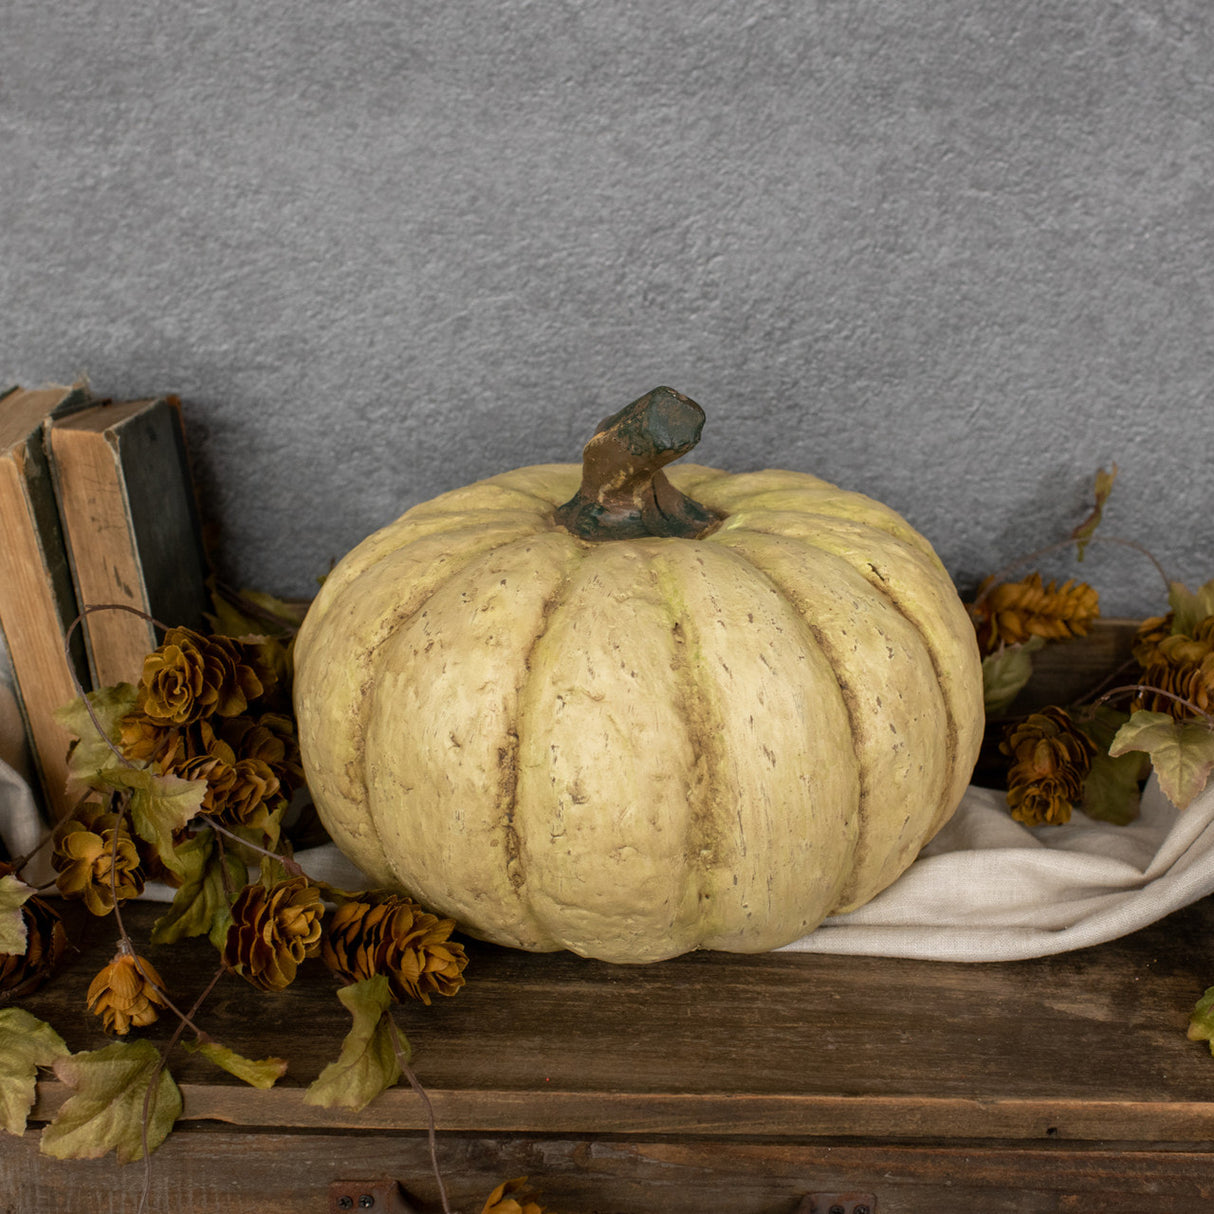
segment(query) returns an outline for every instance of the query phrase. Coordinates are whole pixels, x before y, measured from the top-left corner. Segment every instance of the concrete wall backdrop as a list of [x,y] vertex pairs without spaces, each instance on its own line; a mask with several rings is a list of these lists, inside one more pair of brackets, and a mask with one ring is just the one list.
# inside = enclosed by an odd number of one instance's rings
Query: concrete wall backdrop
[[[701,462],[801,468],[888,501],[927,533],[962,586],[1079,522],[1098,465],[1121,465],[1104,529],[1148,543],[1174,576],[1196,585],[1213,576],[1214,365],[1214,11],[1205,0],[819,0],[422,3],[417,0],[55,0],[0,0],[0,380],[30,384],[88,373],[97,391],[126,397],[175,390],[184,398],[210,516],[222,526],[228,574],[274,593],[309,593],[332,559],[415,501],[511,465],[574,458],[597,419],[661,382],[695,396],[709,412]],[[1049,569],[1092,579],[1114,615],[1159,611],[1163,588],[1141,557],[1109,547]]]

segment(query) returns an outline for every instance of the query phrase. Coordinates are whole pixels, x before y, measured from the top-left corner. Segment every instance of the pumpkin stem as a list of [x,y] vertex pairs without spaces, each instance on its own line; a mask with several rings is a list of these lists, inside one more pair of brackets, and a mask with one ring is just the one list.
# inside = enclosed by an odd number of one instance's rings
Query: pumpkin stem
[[583,450],[583,477],[578,493],[556,511],[555,520],[577,537],[592,541],[654,537],[698,538],[715,528],[724,517],[675,489],[661,468],[690,451],[698,443],[705,418],[702,408],[691,399],[667,387],[658,387],[603,421]]

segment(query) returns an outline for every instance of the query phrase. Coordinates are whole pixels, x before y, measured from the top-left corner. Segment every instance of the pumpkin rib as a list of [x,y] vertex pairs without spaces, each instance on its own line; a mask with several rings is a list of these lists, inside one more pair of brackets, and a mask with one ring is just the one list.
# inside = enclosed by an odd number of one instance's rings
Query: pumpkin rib
[[[873,637],[858,635],[866,626],[879,630],[894,657],[894,645],[913,647],[907,658],[922,657],[927,647],[916,628],[839,556],[794,537],[736,529],[719,531],[707,541],[735,548],[766,573],[796,607],[826,653],[848,705],[863,782],[858,804],[860,832],[851,874],[833,914],[866,893],[868,897],[895,879],[918,850],[923,803],[935,808],[945,793],[944,773],[931,770],[920,759],[918,772],[913,767],[915,756],[934,753],[937,731],[947,719],[940,690],[924,700],[913,674],[918,662],[873,661]],[[861,701],[857,692],[862,687],[867,697]]]
[[746,525],[738,520],[740,515],[792,512],[821,519],[824,526],[836,519],[852,522],[892,536],[914,548],[935,556],[928,541],[893,509],[863,494],[841,489],[809,474],[767,470],[762,472],[742,474],[704,483],[698,487],[703,504],[727,515],[722,529]]
[[[821,693],[824,685],[838,694],[837,678],[823,653],[813,654],[814,639],[804,621],[765,573],[731,548],[692,541],[664,541],[654,557],[678,601],[683,643],[675,650],[682,662],[680,683],[689,719],[699,722],[705,759],[693,823],[701,829],[709,822],[716,837],[712,853],[700,839],[691,839],[692,870],[698,872],[700,922],[695,943],[699,946],[749,952],[779,947],[816,925],[832,909],[859,833],[855,812],[860,776],[858,756],[851,769],[836,756],[851,743],[850,717],[840,695],[832,711]],[[806,882],[800,860],[841,876],[829,887]],[[809,722],[802,706],[809,695],[814,699],[815,721]],[[783,859],[775,868],[759,859],[774,854]],[[744,721],[735,704],[746,709]]]
[[[961,675],[978,657],[972,627],[956,595],[952,582],[935,553],[902,543],[895,535],[874,536],[864,524],[837,518],[824,527],[821,518],[791,511],[773,514],[739,515],[734,518],[734,527],[793,537],[844,559],[915,628],[924,642],[950,725],[946,740],[950,770],[945,793],[925,841],[933,837],[951,816],[967,785],[981,743],[983,715],[979,686]],[[874,562],[881,561],[885,572]]]
[[[529,520],[534,516],[531,511],[495,506],[474,509],[431,511],[426,508],[433,503],[423,503],[366,538],[341,560],[326,578],[309,609],[308,616],[316,615],[311,626],[315,628],[347,588],[381,562],[412,544],[438,533],[456,534],[471,527],[480,530],[496,527],[517,527],[520,516]],[[537,529],[543,512],[535,511]]]
[[[383,710],[367,722],[366,742],[372,753],[393,755],[392,766],[369,777],[369,804],[400,883],[440,913],[474,925],[486,903],[494,907],[496,922],[488,937],[499,943],[536,949],[560,947],[537,928],[525,896],[526,871],[513,821],[518,793],[518,738],[525,728],[520,711],[529,647],[516,642],[539,634],[581,550],[572,537],[552,531],[530,534],[483,552],[463,567],[458,581],[446,580],[386,643],[381,653]],[[468,838],[495,843],[470,849]]]
[[[339,847],[379,882],[386,878],[381,834],[366,805],[365,754],[365,723],[369,700],[374,696],[374,662],[383,643],[415,613],[442,583],[458,577],[464,566],[483,551],[509,541],[501,534],[472,524],[466,528],[429,533],[385,554],[359,578],[329,594],[328,611],[306,619],[296,641],[296,710],[307,782]],[[401,599],[402,586],[412,589],[412,598]],[[517,538],[517,524],[509,538]]]
[[694,947],[694,942],[670,944],[671,934],[684,921],[681,867],[691,758],[688,736],[670,723],[677,710],[672,692],[669,613],[650,583],[644,542],[589,545],[542,637],[532,651],[531,670],[520,703],[518,825],[526,859],[528,900],[543,929],[572,951],[618,961],[656,960]]

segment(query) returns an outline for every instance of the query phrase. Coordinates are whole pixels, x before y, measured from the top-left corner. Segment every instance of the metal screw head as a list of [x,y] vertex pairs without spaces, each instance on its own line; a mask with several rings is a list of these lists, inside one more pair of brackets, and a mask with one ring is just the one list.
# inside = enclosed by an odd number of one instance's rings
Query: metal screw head
[[830,1207],[828,1214],[846,1214],[844,1207],[836,1204]]
[[352,1209],[354,1204],[353,1198],[346,1195],[343,1195],[337,1199],[337,1204],[341,1210]]
[[854,1214],[870,1214],[870,1208],[866,1205],[862,1204],[855,1207]]
[[370,1194],[364,1194],[360,1196],[358,1204],[360,1208],[367,1209],[373,1207],[375,1204],[374,1196]]

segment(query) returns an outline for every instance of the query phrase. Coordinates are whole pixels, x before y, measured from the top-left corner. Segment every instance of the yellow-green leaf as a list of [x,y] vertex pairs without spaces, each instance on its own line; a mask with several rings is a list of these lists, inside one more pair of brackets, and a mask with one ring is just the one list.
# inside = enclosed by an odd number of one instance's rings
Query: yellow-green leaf
[[984,695],[984,705],[987,715],[998,715],[1006,710],[1031,678],[1033,671],[1032,654],[1044,646],[1045,639],[1035,635],[1019,645],[1005,646],[983,659],[982,664]]
[[96,1051],[78,1053],[54,1063],[55,1074],[74,1091],[41,1135],[41,1152],[56,1158],[99,1158],[114,1149],[123,1164],[144,1157],[145,1103],[147,1108],[146,1129],[147,1151],[153,1151],[169,1133],[182,1109],[181,1093],[168,1071],[160,1068],[159,1052],[149,1041],[117,1042]]
[[375,976],[339,989],[338,996],[353,1016],[353,1026],[344,1040],[338,1059],[326,1067],[305,1093],[304,1102],[325,1107],[343,1107],[358,1111],[399,1079],[402,1071],[393,1046],[388,1010],[392,1002],[388,981],[384,974]]
[[230,888],[237,892],[247,883],[247,871],[244,862],[227,850],[220,859],[212,830],[204,829],[175,846],[174,855],[182,870],[179,874],[181,882],[168,909],[153,925],[150,939],[155,944],[173,943],[181,939],[210,933],[219,918],[224,918],[229,908],[224,872],[226,866]]
[[212,595],[213,612],[209,614],[213,632],[237,638],[267,634],[281,634],[297,630],[307,609],[307,603],[291,603],[261,591],[245,589],[238,592],[241,600],[255,611],[248,612],[213,588]]
[[1214,987],[1209,987],[1197,1002],[1191,1015],[1187,1035],[1191,1041],[1208,1041],[1211,1053],[1214,1053]]
[[69,1051],[59,1034],[47,1024],[21,1008],[0,1008],[0,1127],[13,1134],[20,1135],[25,1132],[29,1112],[35,1103],[37,1067],[51,1067],[56,1061],[68,1057]]
[[1162,790],[1177,808],[1184,810],[1202,790],[1214,765],[1214,730],[1203,720],[1176,720],[1165,714],[1141,710],[1134,712],[1113,738],[1108,752],[1114,758],[1131,751],[1143,751],[1148,754]]
[[1214,614],[1214,580],[1205,584],[1195,593],[1190,591],[1183,583],[1175,582],[1170,583],[1169,605],[1173,613],[1172,629],[1174,634],[1194,635],[1197,627],[1203,620]]
[[288,1064],[286,1059],[272,1057],[260,1060],[251,1060],[214,1041],[184,1041],[184,1045],[187,1050],[201,1054],[226,1071],[254,1087],[268,1090],[286,1072]]
[[173,835],[198,814],[207,789],[205,779],[189,780],[170,775],[160,775],[147,769],[121,767],[105,773],[116,781],[117,786],[132,790],[129,809],[132,826],[140,837],[154,846],[164,866],[180,878],[185,874],[184,862],[175,854]]
[[0,954],[23,956],[28,946],[26,924],[21,909],[25,901],[36,891],[11,873],[0,878]]
[[1077,559],[1083,561],[1086,548],[1101,521],[1104,507],[1110,494],[1118,472],[1118,467],[1114,462],[1111,472],[1102,468],[1098,469],[1095,479],[1094,492],[1095,500],[1093,509],[1089,515],[1072,533],[1072,537],[1077,543]]
[[72,778],[92,788],[103,790],[113,787],[109,779],[109,771],[120,764],[113,748],[119,741],[121,719],[136,709],[137,689],[127,682],[87,693],[87,701],[97,719],[97,724],[91,717],[83,699],[78,699],[58,709],[54,714],[57,721],[78,740],[69,756],[69,770]]

